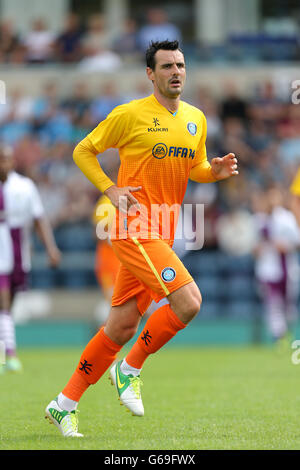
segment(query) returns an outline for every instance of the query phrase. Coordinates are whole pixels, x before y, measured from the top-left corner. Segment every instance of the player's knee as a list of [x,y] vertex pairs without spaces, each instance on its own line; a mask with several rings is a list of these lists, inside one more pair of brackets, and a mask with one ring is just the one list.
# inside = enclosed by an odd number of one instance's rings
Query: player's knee
[[184,323],[188,323],[199,313],[201,306],[202,301],[202,297],[200,291],[199,291],[190,296],[189,300],[186,304],[184,311],[185,312],[182,312],[183,317],[182,319]]
[[124,329],[123,336],[123,343],[121,344],[126,344],[128,341],[132,339],[137,332],[137,328],[134,324],[134,326],[128,326],[128,327]]
[[112,340],[118,344],[123,345],[124,345],[130,340],[133,338],[137,331],[137,326],[135,325],[125,325],[127,326],[122,326],[115,328],[115,329],[112,336],[113,336]]
[[186,324],[190,322],[198,313],[200,309],[202,301],[201,294],[198,287],[194,282],[180,289],[174,293],[176,295],[171,294],[169,299],[171,307],[174,312],[182,322]]

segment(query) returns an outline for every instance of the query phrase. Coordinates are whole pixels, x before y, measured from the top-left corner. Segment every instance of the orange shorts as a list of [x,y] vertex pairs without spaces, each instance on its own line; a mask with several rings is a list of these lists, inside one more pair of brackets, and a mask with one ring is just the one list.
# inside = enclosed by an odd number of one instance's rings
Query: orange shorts
[[121,305],[133,297],[136,297],[139,311],[143,315],[153,300],[156,302],[167,296],[179,288],[193,281],[192,277],[181,261],[171,247],[171,243],[163,240],[149,240],[127,239],[111,241],[113,248],[118,258],[121,262],[121,266],[118,273],[112,299],[112,306],[116,306]]

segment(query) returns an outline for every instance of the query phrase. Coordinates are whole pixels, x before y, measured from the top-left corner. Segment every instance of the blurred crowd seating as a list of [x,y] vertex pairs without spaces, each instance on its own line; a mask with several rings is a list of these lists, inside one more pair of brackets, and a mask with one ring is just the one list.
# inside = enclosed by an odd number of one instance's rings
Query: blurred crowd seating
[[178,39],[184,47],[187,59],[197,63],[217,63],[236,62],[241,63],[278,62],[287,62],[300,61],[300,35],[297,28],[289,28],[282,32],[278,26],[270,30],[263,28],[256,33],[230,33],[221,44],[211,44],[197,41],[191,32],[186,39],[182,33],[178,25],[172,22],[163,8],[151,7],[145,11],[143,20],[138,21],[133,18],[125,18],[119,33],[112,32],[108,24],[107,18],[104,13],[95,13],[82,20],[78,14],[71,12],[66,15],[63,28],[57,33],[51,30],[44,18],[37,17],[33,19],[29,29],[26,33],[20,33],[17,25],[7,18],[0,19],[0,64],[34,65],[57,64],[68,64],[75,65],[86,70],[115,70],[125,63],[139,63],[144,62],[144,52],[151,39]]
[[80,17],[74,13],[70,13],[66,16],[64,28],[57,34],[53,33],[43,18],[37,18],[33,19],[30,29],[27,33],[20,34],[16,26],[9,19],[3,19],[0,23],[0,63],[11,64],[38,65],[58,63],[63,64],[75,64],[82,68],[90,70],[112,70],[120,66],[123,60],[131,62],[144,60],[144,53],[151,39],[177,39],[181,41],[181,33],[178,27],[169,21],[163,9],[153,7],[146,11],[144,24],[138,24],[133,18],[126,18],[119,34],[112,33],[108,26],[106,15],[97,13],[91,14],[85,21],[81,21]]

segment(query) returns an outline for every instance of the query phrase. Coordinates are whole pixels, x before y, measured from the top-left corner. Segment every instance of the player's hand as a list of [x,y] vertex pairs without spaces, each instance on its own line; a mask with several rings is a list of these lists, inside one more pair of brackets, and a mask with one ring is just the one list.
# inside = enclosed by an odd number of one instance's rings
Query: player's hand
[[49,265],[53,268],[57,267],[60,263],[61,259],[61,253],[57,247],[52,247],[52,248],[48,250],[48,255]]
[[231,176],[239,174],[238,170],[236,169],[238,168],[237,163],[237,159],[233,153],[230,153],[225,156],[221,158],[219,157],[213,158],[211,162],[212,172],[216,179],[219,180],[225,179],[230,177]]
[[131,206],[135,205],[139,209],[139,201],[130,193],[139,191],[143,188],[141,186],[137,187],[128,186],[120,188],[115,185],[109,188],[104,192],[108,197],[114,206],[120,210],[121,212],[126,213]]

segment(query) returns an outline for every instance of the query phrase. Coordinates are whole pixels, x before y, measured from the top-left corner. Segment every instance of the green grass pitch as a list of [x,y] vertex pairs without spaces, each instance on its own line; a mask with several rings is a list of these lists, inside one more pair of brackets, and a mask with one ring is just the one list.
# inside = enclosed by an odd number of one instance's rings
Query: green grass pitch
[[142,418],[134,417],[119,405],[115,389],[109,384],[108,371],[96,385],[90,387],[80,402],[79,429],[84,435],[82,439],[64,439],[56,428],[44,419],[44,407],[63,387],[73,371],[80,354],[81,349],[24,349],[19,352],[24,365],[23,375],[0,375],[0,450],[48,450],[52,449],[109,450],[167,450],[236,449],[300,449],[299,411],[300,407],[299,379],[300,367],[291,363],[291,349],[280,353],[271,347],[219,348],[189,348],[169,346],[149,359],[144,368],[142,392],[146,415]]

